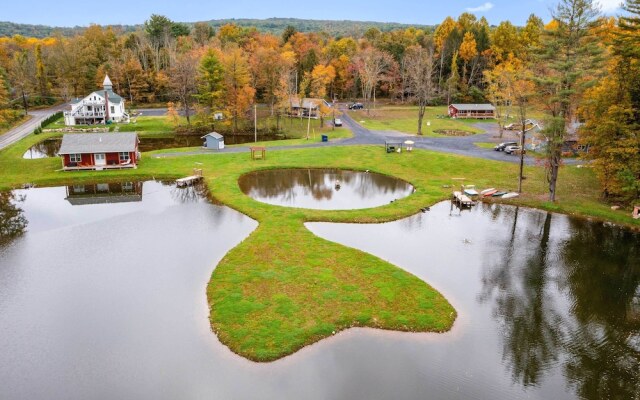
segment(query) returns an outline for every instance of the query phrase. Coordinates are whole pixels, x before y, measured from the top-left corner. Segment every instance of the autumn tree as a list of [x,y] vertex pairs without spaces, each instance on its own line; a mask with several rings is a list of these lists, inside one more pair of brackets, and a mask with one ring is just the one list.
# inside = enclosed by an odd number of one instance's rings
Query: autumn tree
[[25,114],[28,112],[28,105],[27,96],[32,88],[34,80],[33,65],[30,60],[27,51],[23,51],[15,52],[10,69],[10,77],[12,85],[21,97]]
[[627,0],[624,7],[627,14],[619,18],[619,27],[613,28],[613,36],[607,39],[612,55],[605,68],[607,73],[594,87],[589,89],[585,96],[586,100],[582,110],[586,120],[585,126],[580,132],[581,143],[589,148],[585,156],[589,160],[599,180],[604,198],[630,202],[640,200],[640,134],[640,59],[640,0]]
[[213,27],[209,24],[205,22],[196,22],[191,33],[193,37],[195,42],[200,46],[205,46],[215,34]]
[[46,97],[49,93],[49,84],[42,53],[42,44],[37,44],[35,48],[35,56],[36,72],[35,76],[37,84],[37,86],[40,96]]
[[224,81],[224,90],[225,88],[224,102],[226,114],[231,117],[232,121],[233,133],[238,132],[238,120],[247,110],[252,103],[255,95],[255,89],[250,86],[250,76],[248,62],[242,50],[236,47],[228,50],[224,55],[223,59]]
[[543,132],[547,140],[547,179],[549,183],[549,199],[555,202],[558,175],[561,163],[561,152],[567,130],[566,126],[573,121],[576,106],[584,89],[594,79],[590,74],[598,60],[594,32],[599,12],[593,0],[561,0],[553,14],[554,24],[545,31],[544,51],[538,63],[540,69],[537,82],[539,91],[544,97],[543,102],[548,116]]
[[169,83],[172,94],[181,104],[189,126],[191,122],[190,118],[192,114],[192,106],[194,102],[194,97],[197,93],[198,60],[196,55],[190,52],[178,56],[170,74]]
[[422,130],[423,120],[427,107],[436,95],[435,70],[434,48],[432,44],[425,48],[417,46],[410,47],[407,51],[404,58],[409,92],[418,106],[418,122],[417,133],[422,136]]
[[392,64],[393,60],[390,54],[370,46],[356,54],[354,61],[355,67],[360,79],[363,98],[367,108],[367,113],[369,113],[371,100],[373,99],[373,104],[375,109],[375,94],[376,88],[382,77]]
[[468,63],[478,55],[476,40],[472,32],[466,32],[463,39],[458,52],[459,56],[463,61],[463,67],[462,82],[466,83],[467,69]]
[[451,65],[451,73],[449,77],[446,82],[447,104],[451,104],[458,94],[459,90],[460,77],[458,69],[458,54],[459,53],[455,52],[452,58]]

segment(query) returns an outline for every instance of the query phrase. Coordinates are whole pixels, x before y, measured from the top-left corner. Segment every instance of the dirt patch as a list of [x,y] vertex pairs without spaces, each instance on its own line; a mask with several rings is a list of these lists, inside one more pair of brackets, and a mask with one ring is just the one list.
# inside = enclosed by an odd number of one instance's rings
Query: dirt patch
[[434,130],[435,133],[441,134],[447,136],[468,136],[474,134],[471,132],[461,130],[447,129],[437,129],[439,130]]

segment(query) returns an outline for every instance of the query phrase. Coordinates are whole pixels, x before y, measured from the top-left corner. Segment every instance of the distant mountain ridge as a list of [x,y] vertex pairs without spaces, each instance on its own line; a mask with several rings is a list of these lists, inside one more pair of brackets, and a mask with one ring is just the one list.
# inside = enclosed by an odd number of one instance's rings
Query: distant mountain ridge
[[[325,32],[332,36],[360,36],[368,29],[373,27],[383,31],[413,27],[421,29],[431,30],[434,26],[426,25],[405,24],[390,22],[359,21],[345,20],[319,20],[288,18],[270,18],[266,19],[217,19],[206,21],[216,29],[225,24],[232,23],[244,28],[250,28],[255,27],[258,31],[280,35],[288,25],[292,26],[300,32]],[[63,27],[56,27],[44,25],[23,24],[4,21],[0,21],[0,37],[9,37],[17,35],[40,38],[51,36],[57,32],[65,36],[70,36],[82,32],[87,26]],[[102,25],[111,26],[119,30],[126,32],[134,31],[142,26],[140,23],[136,25]],[[187,25],[193,25],[193,22],[188,22]]]

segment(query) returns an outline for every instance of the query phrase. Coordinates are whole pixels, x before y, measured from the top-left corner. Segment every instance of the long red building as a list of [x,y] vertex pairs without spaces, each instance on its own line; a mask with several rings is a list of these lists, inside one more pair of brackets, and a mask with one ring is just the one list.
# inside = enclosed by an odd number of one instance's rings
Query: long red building
[[121,133],[99,133],[77,134],[65,134],[63,137],[61,147],[57,154],[62,157],[62,165],[64,170],[97,170],[131,168],[137,168],[137,164],[139,160],[138,146],[139,140],[136,133],[125,132]]

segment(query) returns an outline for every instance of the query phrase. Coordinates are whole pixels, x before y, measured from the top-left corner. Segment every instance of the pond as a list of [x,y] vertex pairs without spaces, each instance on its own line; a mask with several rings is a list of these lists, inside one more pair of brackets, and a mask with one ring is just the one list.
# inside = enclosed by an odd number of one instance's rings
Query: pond
[[94,399],[98,398],[173,399],[393,399],[516,399],[637,398],[640,357],[640,235],[622,229],[535,210],[484,204],[461,214],[444,202],[432,207],[431,211],[395,222],[376,225],[314,223],[306,225],[316,234],[378,255],[421,277],[443,293],[460,313],[452,331],[442,334],[415,334],[353,328],[273,363],[256,364],[231,353],[210,330],[205,288],[217,261],[258,226],[252,219],[206,199],[203,188],[178,189],[172,184],[151,181],[94,184],[0,192],[0,399]]
[[239,186],[244,193],[257,200],[268,204],[292,207],[329,210],[358,209],[381,206],[410,195],[414,190],[413,186],[405,181],[392,177],[375,173],[334,169],[277,169],[256,171],[243,175],[239,180]]
[[[199,147],[203,145],[203,141],[200,135],[176,135],[172,137],[140,137],[139,151],[143,152],[176,148],[195,147]],[[34,145],[23,154],[23,159],[36,159],[52,157],[56,157],[62,142],[61,138],[50,138],[38,143]],[[254,143],[254,136],[253,135],[225,135],[225,145],[250,143]],[[258,141],[268,141],[285,139],[283,135],[269,135],[263,134],[258,136]]]

